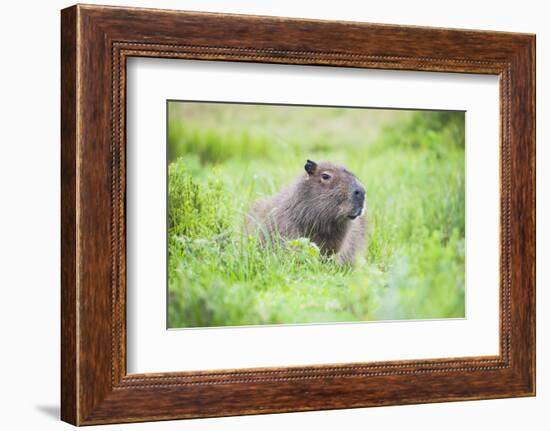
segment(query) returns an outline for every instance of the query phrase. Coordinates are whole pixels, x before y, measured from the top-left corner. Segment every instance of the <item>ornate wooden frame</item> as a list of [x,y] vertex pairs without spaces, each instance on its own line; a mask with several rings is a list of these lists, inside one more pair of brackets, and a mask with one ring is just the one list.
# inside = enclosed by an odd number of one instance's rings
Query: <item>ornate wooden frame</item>
[[[61,419],[76,425],[360,407],[535,395],[535,35],[324,21],[79,5],[62,10],[61,42],[62,200],[62,338]],[[255,369],[127,375],[125,362],[125,96],[126,58],[136,56],[408,70],[492,74],[500,76],[501,136],[501,178],[500,355],[493,357],[466,357],[429,360]]]

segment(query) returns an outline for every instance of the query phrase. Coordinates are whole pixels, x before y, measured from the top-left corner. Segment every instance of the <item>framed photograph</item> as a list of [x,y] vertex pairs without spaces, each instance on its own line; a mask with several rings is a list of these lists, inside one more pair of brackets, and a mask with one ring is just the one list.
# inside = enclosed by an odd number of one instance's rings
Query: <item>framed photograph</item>
[[62,225],[62,350],[61,417],[66,422],[82,425],[528,396],[535,395],[535,35],[523,34],[81,5],[61,11]]

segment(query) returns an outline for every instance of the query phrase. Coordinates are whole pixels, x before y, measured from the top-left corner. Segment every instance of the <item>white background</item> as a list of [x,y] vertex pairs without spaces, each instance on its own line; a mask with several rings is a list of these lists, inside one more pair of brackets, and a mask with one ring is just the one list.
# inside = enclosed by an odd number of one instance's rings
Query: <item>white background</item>
[[[129,60],[127,82],[128,125],[127,162],[128,186],[127,203],[128,373],[340,363],[470,356],[498,355],[499,259],[498,246],[499,192],[499,82],[496,76],[397,71],[363,70],[359,69],[217,62],[142,58]],[[466,111],[466,319],[457,319],[310,325],[277,325],[246,327],[166,330],[166,144],[166,99],[211,100],[307,104],[341,106],[414,107],[420,109],[450,109]]]
[[[59,59],[59,10],[70,2],[52,0],[47,2],[4,2],[1,15],[2,55],[0,90],[2,108],[0,173],[2,204],[0,214],[0,285],[3,295],[0,305],[2,339],[0,392],[2,409],[0,427],[11,430],[26,429],[54,430],[71,428],[57,420],[59,404]],[[405,1],[363,2],[344,0],[337,2],[285,1],[281,0],[251,2],[231,0],[165,1],[141,0],[110,2],[105,0],[101,3],[182,9],[364,21],[387,23],[532,32],[537,32],[538,201],[538,268],[537,273],[538,397],[531,398],[303,413],[99,427],[95,429],[198,430],[317,429],[347,429],[470,430],[483,427],[497,430],[546,429],[550,423],[549,320],[548,271],[542,263],[549,260],[550,230],[543,220],[550,218],[550,196],[548,192],[550,152],[547,146],[550,128],[543,119],[550,118],[549,66],[550,32],[545,2],[532,0],[486,2],[463,0],[449,3],[438,1]]]

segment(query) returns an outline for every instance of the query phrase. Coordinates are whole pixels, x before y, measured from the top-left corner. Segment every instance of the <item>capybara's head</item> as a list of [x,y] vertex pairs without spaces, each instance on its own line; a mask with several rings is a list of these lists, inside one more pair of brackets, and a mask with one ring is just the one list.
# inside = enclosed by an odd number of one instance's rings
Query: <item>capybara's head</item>
[[308,159],[304,167],[307,175],[303,183],[304,187],[305,200],[304,204],[308,205],[308,210],[324,220],[342,221],[348,219],[352,220],[363,215],[365,204],[365,189],[357,177],[342,166],[339,166],[329,162],[321,162],[317,163]]

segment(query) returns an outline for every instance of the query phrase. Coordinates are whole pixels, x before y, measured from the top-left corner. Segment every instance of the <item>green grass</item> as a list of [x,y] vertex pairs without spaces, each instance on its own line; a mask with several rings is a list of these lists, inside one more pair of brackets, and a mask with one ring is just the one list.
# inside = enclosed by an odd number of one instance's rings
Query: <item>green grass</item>
[[[464,113],[419,112],[288,107],[171,103],[169,107],[169,290],[168,317],[169,327],[184,327],[464,317],[464,197]],[[304,161],[308,159],[329,160],[346,165],[366,185],[368,234],[366,251],[354,267],[338,266],[333,259],[320,256],[317,246],[304,239],[260,247],[256,238],[243,235],[245,214],[257,198],[273,194],[303,171]]]

